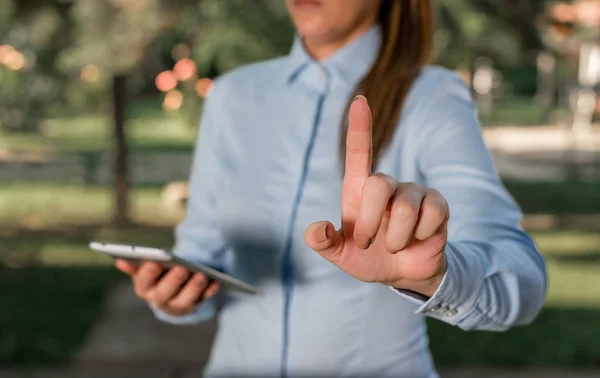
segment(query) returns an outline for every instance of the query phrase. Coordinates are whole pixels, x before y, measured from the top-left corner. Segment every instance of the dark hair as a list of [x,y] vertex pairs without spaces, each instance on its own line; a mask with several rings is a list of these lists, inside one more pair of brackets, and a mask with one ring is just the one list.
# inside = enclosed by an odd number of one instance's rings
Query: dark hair
[[[371,107],[373,124],[373,167],[377,164],[380,155],[390,143],[397,125],[405,98],[411,86],[420,73],[423,66],[429,63],[433,47],[434,19],[431,0],[383,0],[379,12],[379,21],[382,32],[382,40],[380,50],[377,57],[370,70],[356,88],[355,95],[361,94],[366,97]],[[341,157],[345,158],[345,147],[347,118],[345,118],[341,141]]]

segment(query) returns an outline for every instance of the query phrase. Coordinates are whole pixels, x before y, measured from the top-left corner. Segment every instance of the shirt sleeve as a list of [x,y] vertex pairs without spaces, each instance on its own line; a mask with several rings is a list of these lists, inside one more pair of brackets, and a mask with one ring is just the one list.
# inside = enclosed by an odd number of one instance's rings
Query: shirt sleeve
[[[224,270],[225,244],[215,218],[216,194],[216,185],[221,164],[217,124],[214,120],[217,104],[216,84],[206,101],[198,134],[189,182],[189,192],[186,216],[182,222],[177,226],[175,231],[176,241],[173,253],[183,258],[210,266],[219,270]],[[193,324],[211,319],[216,313],[216,297],[213,298],[201,303],[193,313],[179,317],[171,316],[151,306],[157,319],[173,324]]]
[[429,316],[464,329],[503,331],[513,326],[528,324],[538,315],[544,301],[546,289],[546,269],[544,261],[530,237],[520,227],[522,215],[520,209],[499,179],[490,154],[485,145],[469,90],[457,76],[446,72],[446,79],[437,82],[436,94],[421,105],[417,116],[413,117],[418,148],[417,163],[419,171],[426,186],[439,190],[449,203],[450,213],[448,242],[446,247],[447,271],[438,289],[431,298],[420,298],[410,293],[397,292],[409,300],[420,304],[417,313]]

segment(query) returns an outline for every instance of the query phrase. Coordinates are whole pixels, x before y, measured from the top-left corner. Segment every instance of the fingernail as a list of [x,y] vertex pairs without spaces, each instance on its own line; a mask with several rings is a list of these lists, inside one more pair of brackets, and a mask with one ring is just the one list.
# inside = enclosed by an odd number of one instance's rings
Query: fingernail
[[361,100],[365,102],[365,103],[369,103],[368,102],[365,96],[361,95],[357,95],[354,100],[354,101]]
[[325,224],[318,229],[315,236],[317,242],[321,243],[327,241],[331,236],[331,232],[328,224]]

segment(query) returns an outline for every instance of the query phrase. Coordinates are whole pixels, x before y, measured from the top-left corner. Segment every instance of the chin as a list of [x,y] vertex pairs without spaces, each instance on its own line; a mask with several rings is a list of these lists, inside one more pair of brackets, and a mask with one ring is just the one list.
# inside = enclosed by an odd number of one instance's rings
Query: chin
[[301,37],[318,41],[329,40],[333,34],[335,35],[334,31],[330,28],[324,27],[321,25],[310,24],[308,25],[303,25],[297,26],[298,33]]

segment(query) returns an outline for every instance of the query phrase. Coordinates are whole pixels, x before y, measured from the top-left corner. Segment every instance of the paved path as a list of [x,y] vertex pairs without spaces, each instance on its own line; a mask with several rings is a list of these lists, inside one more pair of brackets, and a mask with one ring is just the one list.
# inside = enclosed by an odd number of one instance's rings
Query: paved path
[[107,301],[104,315],[91,331],[84,346],[76,358],[77,363],[94,363],[100,361],[129,362],[133,360],[144,362],[160,360],[172,365],[184,365],[192,363],[202,367],[208,357],[209,352],[216,329],[216,322],[212,321],[196,326],[173,326],[157,321],[146,304],[137,298],[134,294],[129,280],[124,280],[115,287]]
[[600,130],[596,129],[590,134],[574,134],[568,129],[552,126],[547,127],[538,126],[536,127],[512,127],[490,128],[484,130],[484,136],[486,143],[492,154],[499,172],[504,178],[508,178],[529,181],[533,180],[554,181],[562,181],[575,170],[583,177],[590,178],[600,178]]

